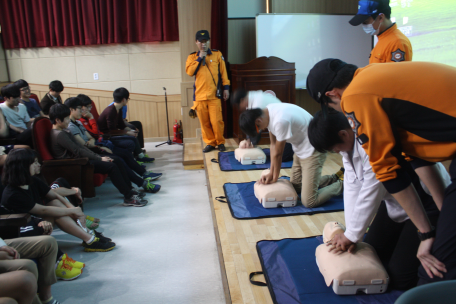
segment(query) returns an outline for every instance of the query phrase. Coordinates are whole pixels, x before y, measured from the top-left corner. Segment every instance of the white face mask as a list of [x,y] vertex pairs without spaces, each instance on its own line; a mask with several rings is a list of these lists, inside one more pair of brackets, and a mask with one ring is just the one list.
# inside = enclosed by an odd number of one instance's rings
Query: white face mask
[[373,24],[362,24],[363,30],[368,34],[373,35],[371,36],[377,35],[378,35],[378,34],[380,27],[379,25],[378,29],[374,29]]

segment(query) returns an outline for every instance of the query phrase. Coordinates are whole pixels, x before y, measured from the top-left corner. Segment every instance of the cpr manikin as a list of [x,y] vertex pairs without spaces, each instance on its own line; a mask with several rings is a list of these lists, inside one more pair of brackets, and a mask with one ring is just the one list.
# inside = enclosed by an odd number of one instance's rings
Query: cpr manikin
[[[290,181],[285,179],[278,179],[277,182],[270,184],[263,184],[256,182],[254,186],[254,192],[256,197],[263,206],[265,208],[290,207],[294,207],[297,203],[298,195]],[[269,174],[269,169],[262,171],[262,176]]]
[[345,227],[341,224],[337,222],[330,222],[325,225],[323,232],[323,239],[324,243],[316,248],[316,259],[319,269],[323,276],[328,287],[332,284],[334,292],[339,295],[352,295],[361,292],[368,294],[376,294],[386,292],[389,280],[388,275],[386,271],[373,248],[368,244],[361,242],[357,242],[356,249],[353,253],[345,252],[336,254],[329,251],[330,247],[328,245],[336,234],[340,234],[345,232]]
[[235,149],[235,153],[234,153],[236,160],[238,160],[242,165],[263,164],[266,162],[266,156],[262,149],[253,147],[253,145],[249,142],[245,140],[244,140],[240,142],[239,148]]

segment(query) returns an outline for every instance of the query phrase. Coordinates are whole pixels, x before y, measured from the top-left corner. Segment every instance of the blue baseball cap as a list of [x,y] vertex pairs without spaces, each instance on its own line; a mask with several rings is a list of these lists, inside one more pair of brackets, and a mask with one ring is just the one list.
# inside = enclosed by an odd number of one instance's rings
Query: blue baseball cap
[[348,22],[354,26],[358,26],[371,16],[380,14],[381,13],[386,13],[387,9],[391,10],[389,5],[389,1],[381,0],[373,1],[369,1],[363,0],[358,2],[358,13]]

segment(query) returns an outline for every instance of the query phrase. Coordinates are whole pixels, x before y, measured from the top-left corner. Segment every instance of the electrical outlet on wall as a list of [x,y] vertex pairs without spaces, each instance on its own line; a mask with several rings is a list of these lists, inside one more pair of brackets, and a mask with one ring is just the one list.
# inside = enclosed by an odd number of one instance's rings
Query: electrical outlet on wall
[[98,73],[94,73],[93,76],[94,80],[98,80],[99,78]]

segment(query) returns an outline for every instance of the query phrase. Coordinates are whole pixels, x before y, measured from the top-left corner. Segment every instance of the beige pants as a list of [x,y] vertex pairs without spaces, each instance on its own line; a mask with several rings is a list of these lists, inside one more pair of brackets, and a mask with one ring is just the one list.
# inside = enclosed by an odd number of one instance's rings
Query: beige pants
[[[4,240],[7,245],[17,250],[20,255],[20,259],[14,260],[0,260],[0,273],[3,273],[18,270],[26,270],[32,272],[37,277],[39,286],[49,286],[57,282],[55,274],[55,266],[58,246],[56,240],[50,236],[36,236],[34,237],[26,237]],[[29,259],[35,259],[38,261],[38,265],[37,265]]]
[[292,171],[290,180],[297,192],[301,191],[301,199],[304,206],[310,208],[318,207],[333,197],[341,194],[343,190],[343,182],[339,180],[337,176],[333,175],[329,175],[321,176],[322,168],[326,158],[326,154],[316,151],[309,157],[304,159],[300,159],[295,152],[293,160]]

